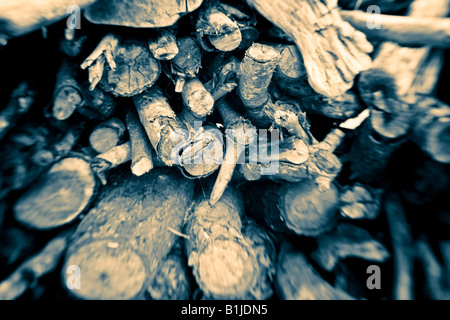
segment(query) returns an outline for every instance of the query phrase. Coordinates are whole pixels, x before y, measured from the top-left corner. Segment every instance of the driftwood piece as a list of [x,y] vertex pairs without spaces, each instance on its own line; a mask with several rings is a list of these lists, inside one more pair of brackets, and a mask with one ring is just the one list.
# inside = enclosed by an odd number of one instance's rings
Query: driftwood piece
[[130,1],[116,0],[98,0],[86,9],[85,16],[91,23],[124,26],[139,28],[146,28],[165,27],[173,25],[180,17],[190,12],[195,10],[202,4],[202,0],[189,0],[182,2],[175,0],[171,0],[162,2],[157,0],[134,0]]
[[350,295],[334,287],[324,280],[312,266],[308,261],[304,253],[295,249],[289,243],[283,243],[279,256],[276,273],[276,291],[281,299],[290,300],[355,300]]
[[257,280],[258,268],[258,262],[254,252],[241,233],[242,224],[243,208],[240,196],[236,191],[229,188],[224,193],[220,199],[215,205],[211,206],[206,198],[202,197],[198,198],[186,218],[185,231],[189,238],[186,242],[186,250],[189,264],[192,268],[194,276],[199,286],[206,296],[218,299],[243,299],[253,290]]
[[[103,189],[101,198],[94,208],[85,217],[72,238],[66,257],[64,270],[70,265],[79,265],[81,276],[81,289],[68,291],[80,299],[124,299],[143,298],[145,291],[153,281],[163,261],[175,243],[176,233],[180,232],[185,214],[192,200],[193,194],[193,182],[184,178],[174,170],[154,169],[149,174],[138,177],[128,173],[117,176],[114,183]],[[68,274],[63,274],[63,283],[67,282]]]
[[340,223],[331,231],[317,237],[318,248],[313,251],[311,255],[314,260],[326,271],[332,271],[340,261],[350,257],[354,258],[358,258],[375,262],[382,263],[386,261],[390,256],[389,252],[382,244],[373,238],[365,229],[346,223]]
[[18,199],[14,205],[14,217],[21,223],[31,228],[44,230],[62,226],[73,221],[86,209],[96,194],[96,181],[87,161],[79,157],[69,157],[61,160],[53,165],[47,173],[43,175]]
[[93,3],[95,0],[42,0],[38,1],[32,0],[22,0],[18,1],[2,1],[0,4],[0,24],[2,27],[0,33],[0,37],[8,39],[9,38],[20,36],[46,26],[60,19],[73,13],[74,12],[69,9],[75,7],[82,8]]
[[278,0],[269,2],[261,0],[248,0],[247,2],[273,23],[287,33],[290,37],[294,39],[301,52],[308,75],[308,81],[316,92],[329,97],[335,97],[344,93],[353,86],[354,77],[371,66],[371,59],[369,55],[373,49],[363,33],[354,29],[349,23],[342,20],[335,0],[319,1],[315,0],[289,1]]

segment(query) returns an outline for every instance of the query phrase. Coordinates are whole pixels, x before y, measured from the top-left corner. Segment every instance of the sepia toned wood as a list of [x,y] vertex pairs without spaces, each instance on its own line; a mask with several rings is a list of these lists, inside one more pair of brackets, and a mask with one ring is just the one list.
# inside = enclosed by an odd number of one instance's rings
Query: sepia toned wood
[[281,249],[278,260],[276,274],[276,290],[280,298],[286,300],[354,300],[354,298],[345,292],[333,286],[322,278],[319,274],[309,262],[303,252],[293,248],[289,243],[283,243]]
[[430,46],[444,48],[450,47],[450,19],[444,18],[432,18],[408,16],[400,16],[381,14],[376,14],[368,13],[356,10],[350,11],[343,10],[341,13],[342,18],[350,23],[355,28],[365,33],[368,38],[394,42],[406,46],[420,45],[421,46]]
[[53,97],[53,107],[52,112],[54,117],[58,120],[66,120],[72,115],[77,108],[83,105],[84,101],[79,84],[77,80],[78,76],[78,67],[75,63],[63,58],[60,68],[56,77],[56,82]]
[[189,0],[185,1],[169,0],[164,1],[152,0],[134,0],[130,1],[114,0],[98,0],[87,8],[84,15],[90,22],[98,24],[115,25],[139,28],[146,28],[165,27],[173,25],[182,16],[197,9],[202,4],[202,0]]
[[383,244],[372,237],[365,229],[346,223],[339,223],[333,230],[327,233],[323,234],[316,238],[318,243],[318,248],[313,251],[311,255],[314,260],[326,271],[333,271],[337,264],[342,260],[349,258],[357,258],[379,263],[383,263],[390,258],[390,254]]
[[35,229],[46,230],[62,226],[71,222],[77,218],[88,206],[96,195],[96,181],[87,161],[80,157],[68,157],[59,161],[52,166],[48,172],[43,175],[19,197],[13,208],[15,219],[26,226]]
[[128,107],[126,115],[126,122],[128,133],[130,138],[132,158],[131,163],[131,170],[134,175],[140,176],[148,172],[153,169],[153,153],[151,145],[149,140],[142,125],[136,112],[133,107]]
[[352,87],[354,78],[362,71],[370,68],[372,63],[369,55],[373,49],[363,33],[354,29],[349,23],[342,20],[335,0],[320,1],[316,0],[291,0],[287,1],[281,0],[268,2],[263,0],[246,0],[249,4],[270,21],[281,29],[294,40],[302,55],[308,75],[308,81],[316,92],[328,97],[335,97],[344,93]]
[[180,151],[189,143],[189,133],[170,106],[168,100],[159,87],[155,86],[146,91],[133,97],[133,100],[141,122],[152,145],[159,159],[168,166],[172,166],[174,164],[178,164]]
[[[69,294],[82,299],[106,300],[131,299],[142,299],[147,289],[154,280],[165,258],[175,243],[177,235],[181,230],[185,215],[192,201],[193,195],[193,181],[184,178],[174,170],[166,168],[157,168],[139,178],[128,172],[122,172],[111,178],[112,183],[106,186],[94,208],[90,210],[77,229],[68,248],[63,270],[70,265],[78,265],[82,276],[81,288],[76,290],[68,290]],[[68,274],[62,273],[63,284],[68,280]]]
[[18,37],[46,26],[72,14],[69,8],[76,6],[81,9],[95,2],[95,0],[20,0],[16,1],[2,1],[0,4],[0,24],[2,27],[0,33],[0,38],[7,38]]
[[243,208],[240,196],[235,190],[228,188],[214,205],[211,205],[206,197],[197,197],[191,210],[187,215],[184,230],[189,238],[185,241],[188,264],[192,267],[194,276],[200,288],[207,296],[217,299],[242,299],[247,296],[254,287],[257,280],[258,264],[255,254],[242,235],[241,231],[242,225]]
[[101,122],[94,128],[89,137],[89,141],[90,145],[96,152],[101,153],[105,152],[118,145],[123,137],[125,133],[126,129],[125,125],[120,119],[116,118],[112,118]]

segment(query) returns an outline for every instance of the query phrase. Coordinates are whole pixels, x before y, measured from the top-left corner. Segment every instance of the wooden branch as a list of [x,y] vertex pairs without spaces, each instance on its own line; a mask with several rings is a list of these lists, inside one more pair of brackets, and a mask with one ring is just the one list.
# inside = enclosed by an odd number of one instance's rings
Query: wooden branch
[[364,34],[356,30],[341,18],[337,6],[337,1],[298,0],[280,0],[268,2],[263,0],[248,0],[247,2],[251,5],[270,21],[287,33],[295,42],[301,52],[308,75],[308,80],[315,91],[328,97],[335,97],[344,93],[353,86],[354,77],[371,66],[371,60],[369,53],[373,50],[372,46],[366,39]]
[[11,300],[19,298],[23,293],[31,287],[42,277],[50,273],[56,269],[66,248],[70,234],[69,232],[64,232],[52,239],[40,252],[33,256],[23,263],[10,275],[0,283],[0,300]]
[[384,204],[384,208],[387,217],[391,238],[393,250],[394,278],[393,299],[398,300],[410,300],[414,299],[413,257],[413,245],[411,232],[406,218],[404,208],[398,195],[392,192],[387,192]]
[[168,167],[179,162],[178,157],[181,151],[189,142],[189,134],[170,106],[167,99],[163,94],[159,87],[155,86],[143,93],[132,97],[139,115],[140,120],[157,155]]
[[[175,170],[156,169],[145,175],[137,177],[129,173],[116,175],[113,179],[121,182],[109,185],[103,189],[101,198],[94,208],[88,213],[79,226],[68,249],[63,270],[72,265],[79,265],[81,276],[81,289],[67,290],[70,294],[82,299],[142,299],[149,284],[153,282],[163,261],[175,243],[176,235],[171,231],[180,232],[184,218],[193,197],[193,182],[183,178]],[[69,274],[63,272],[63,284],[67,283]]]
[[283,243],[279,257],[276,274],[276,289],[278,294],[281,299],[290,300],[355,300],[345,292],[332,286],[319,275],[319,274],[307,260],[304,253],[294,249],[289,243]]
[[131,170],[134,175],[140,176],[148,172],[153,169],[153,154],[151,145],[149,140],[142,125],[136,112],[133,108],[128,108],[126,116],[126,123],[130,139],[131,147],[132,158],[131,163]]
[[56,78],[56,82],[53,97],[53,108],[52,112],[54,117],[58,120],[66,120],[72,115],[77,108],[83,105],[84,101],[80,87],[77,81],[78,70],[78,66],[64,58],[63,60]]
[[[380,39],[386,41],[392,41],[405,46],[417,45],[426,46],[431,46],[443,48],[450,48],[450,19],[446,18],[433,18],[389,15],[381,14],[376,14],[366,13],[362,11],[352,10],[354,11],[341,11],[342,18],[351,24],[355,28],[365,33],[368,38]],[[368,22],[376,23],[378,27],[374,27]]]
[[132,158],[131,145],[129,141],[122,144],[114,147],[107,151],[103,153],[98,155],[90,161],[90,166],[93,172],[95,172],[97,176],[101,181],[104,186],[107,182],[105,172],[127,162],[131,161]]
[[183,88],[182,95],[183,101],[185,105],[197,118],[201,118],[205,117],[213,112],[214,102],[214,97],[206,90],[204,86],[198,78],[192,78],[185,83]]
[[13,2],[5,1],[0,2],[0,24],[2,25],[2,29],[0,32],[0,37],[6,39],[23,35],[25,34],[39,29],[65,17],[73,13],[68,10],[73,6],[77,6],[82,8],[94,3],[94,0],[42,0],[38,1],[32,0],[22,0]]
[[105,152],[118,145],[123,137],[125,132],[126,128],[124,124],[120,119],[116,118],[111,118],[111,119],[104,121],[100,123],[94,128],[89,137],[89,141],[90,145],[96,152],[101,153]]
[[216,107],[222,117],[224,126],[227,130],[227,144],[225,156],[210,196],[210,204],[213,205],[219,200],[232,177],[234,170],[239,159],[245,150],[245,147],[254,142],[256,135],[256,130],[249,121],[243,118],[227,104],[223,97],[222,99],[216,102]]
[[185,37],[177,39],[177,45],[179,49],[179,53],[171,60],[171,66],[172,72],[176,77],[176,81],[175,92],[182,92],[184,84],[186,78],[191,78],[196,76],[201,66],[202,55],[202,51],[199,45],[194,38],[190,37]]
[[200,288],[207,296],[217,299],[241,299],[247,296],[254,287],[258,270],[258,264],[255,254],[243,237],[241,231],[242,226],[241,219],[243,212],[243,208],[240,196],[235,190],[227,189],[216,204],[211,206],[206,198],[201,197],[196,200],[193,207],[186,218],[185,231],[189,238],[186,242],[186,250],[189,264],[192,268],[194,276]]
[[69,157],[61,160],[52,166],[50,170],[42,176],[18,199],[14,205],[14,216],[16,220],[30,228],[44,230],[55,228],[69,223],[76,219],[88,206],[96,194],[96,181],[87,161],[79,157]]
[[347,223],[340,223],[331,231],[318,237],[317,236],[318,248],[313,251],[311,255],[314,260],[325,270],[331,272],[341,260],[348,258],[358,258],[370,261],[381,263],[385,262],[391,256],[383,244],[374,239],[366,230]]

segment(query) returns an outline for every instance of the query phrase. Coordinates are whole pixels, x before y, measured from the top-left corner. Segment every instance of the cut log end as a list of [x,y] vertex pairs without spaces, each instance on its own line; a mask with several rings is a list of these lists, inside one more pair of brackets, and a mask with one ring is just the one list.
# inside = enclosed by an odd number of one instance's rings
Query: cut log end
[[66,158],[57,163],[19,198],[14,207],[14,214],[16,219],[20,222],[32,228],[39,229],[48,229],[56,227],[72,222],[88,205],[95,192],[95,178],[89,167],[89,163],[82,159],[73,157],[71,158]]
[[148,172],[153,168],[153,161],[147,158],[141,158],[136,162],[132,164],[131,169],[133,174],[137,176],[140,176]]
[[315,236],[329,230],[334,227],[338,217],[336,210],[337,204],[339,200],[337,188],[333,185],[328,189],[321,191],[315,183],[309,182],[301,182],[288,189],[283,197],[284,210],[280,212],[288,228],[300,235]]
[[279,59],[280,55],[278,51],[274,48],[270,46],[257,43],[254,43],[246,52],[246,56],[256,62],[263,63],[277,63]]
[[247,247],[240,245],[238,242],[230,240],[216,240],[213,246],[209,246],[199,257],[198,279],[201,279],[204,287],[209,289],[206,293],[216,297],[244,296],[255,280],[254,275],[256,275],[255,264],[254,259],[250,254]]
[[144,264],[139,255],[130,248],[124,246],[120,243],[106,240],[100,240],[81,247],[70,255],[67,260],[65,270],[70,266],[74,265],[79,267],[82,280],[78,289],[75,283],[71,283],[71,274],[64,272],[65,282],[70,289],[73,284],[73,289],[69,292],[82,299],[111,300],[121,300],[134,298],[141,290],[146,279],[146,273]]
[[199,117],[203,117],[208,115],[212,112],[214,104],[214,99],[212,95],[208,92],[206,91],[195,91],[188,99],[187,104],[190,109],[195,115]]
[[298,49],[295,45],[290,45],[282,49],[280,53],[280,59],[278,67],[278,71],[284,76],[290,79],[299,79],[307,76],[306,70],[304,66],[304,62],[302,56]]
[[239,29],[240,28],[237,28],[230,33],[219,35],[210,35],[208,36],[209,40],[214,47],[218,50],[228,52],[226,51],[231,51],[237,49],[241,43],[242,41],[242,35]]

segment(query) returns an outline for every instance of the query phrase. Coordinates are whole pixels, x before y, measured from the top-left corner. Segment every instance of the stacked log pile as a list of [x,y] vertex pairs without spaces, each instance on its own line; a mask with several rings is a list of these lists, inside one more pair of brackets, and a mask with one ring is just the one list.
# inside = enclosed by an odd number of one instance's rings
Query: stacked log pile
[[321,0],[76,0],[8,1],[0,2],[0,62],[3,80],[0,103],[0,299],[133,299],[142,300],[243,299],[351,300],[356,299],[447,299],[450,295],[450,207],[447,200],[450,188],[450,100],[445,83],[450,71],[446,51],[450,46],[450,0],[437,0],[431,5],[427,0],[353,1]]

